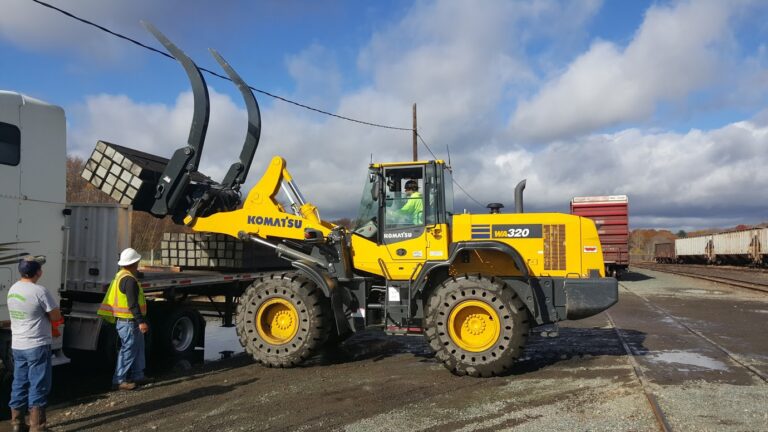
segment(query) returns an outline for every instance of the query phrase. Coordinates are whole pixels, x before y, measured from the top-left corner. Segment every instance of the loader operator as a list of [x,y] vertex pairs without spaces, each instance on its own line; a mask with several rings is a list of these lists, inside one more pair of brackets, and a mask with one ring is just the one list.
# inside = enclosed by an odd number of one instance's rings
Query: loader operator
[[40,431],[47,431],[45,410],[51,387],[52,372],[51,353],[52,333],[58,333],[58,327],[63,321],[58,302],[46,288],[37,284],[42,274],[42,265],[45,261],[44,257],[26,256],[20,260],[18,267],[21,279],[10,288],[7,297],[7,301],[11,322],[12,339],[11,346],[14,365],[14,371],[10,402],[12,431],[25,431],[24,411],[29,407],[29,427],[31,432]]
[[123,390],[132,390],[145,381],[144,371],[145,367],[145,347],[144,336],[150,329],[145,321],[146,309],[146,301],[143,291],[136,277],[141,256],[133,248],[127,248],[121,252],[118,264],[121,268],[110,285],[98,312],[100,316],[109,322],[114,322],[122,345],[118,354],[117,363],[112,383],[114,389]]
[[418,184],[416,180],[409,180],[404,184],[404,189],[406,196],[406,203],[401,207],[400,212],[408,217],[408,222],[414,225],[421,225],[423,222],[423,197],[418,191]]

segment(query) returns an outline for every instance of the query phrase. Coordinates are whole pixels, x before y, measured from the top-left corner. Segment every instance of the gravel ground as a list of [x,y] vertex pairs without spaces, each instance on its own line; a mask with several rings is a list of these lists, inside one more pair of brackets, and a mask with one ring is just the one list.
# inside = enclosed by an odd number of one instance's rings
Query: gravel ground
[[[255,431],[259,430],[422,431],[659,431],[641,386],[616,334],[604,313],[582,321],[562,323],[559,338],[545,338],[534,333],[517,367],[510,376],[484,379],[453,376],[435,360],[423,338],[387,336],[369,331],[346,342],[343,354],[315,358],[305,366],[292,369],[267,369],[254,364],[244,355],[196,366],[189,370],[161,371],[155,383],[135,392],[109,392],[105,387],[110,375],[74,365],[56,374],[50,421],[56,431]],[[671,424],[676,431],[767,431],[768,386],[707,342],[681,327],[680,322],[695,329],[761,369],[768,365],[765,342],[767,296],[645,270],[623,280],[619,303],[609,311]],[[641,297],[663,308],[671,318],[650,307]]]

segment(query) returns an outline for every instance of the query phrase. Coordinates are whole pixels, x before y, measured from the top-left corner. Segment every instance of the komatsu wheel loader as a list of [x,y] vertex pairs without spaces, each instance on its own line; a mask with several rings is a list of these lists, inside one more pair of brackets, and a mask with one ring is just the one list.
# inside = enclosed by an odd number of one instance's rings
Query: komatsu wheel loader
[[[266,246],[291,264],[295,271],[262,275],[240,295],[236,323],[239,340],[256,361],[271,367],[295,367],[321,347],[335,344],[357,331],[374,326],[395,334],[425,334],[438,359],[455,374],[477,376],[503,375],[521,354],[531,327],[593,316],[617,302],[617,279],[605,277],[601,246],[593,221],[564,213],[522,213],[522,186],[516,189],[517,214],[501,214],[495,204],[489,214],[454,213],[452,169],[442,160],[370,164],[364,178],[359,212],[351,230],[323,221],[317,208],[303,197],[283,158],[274,157],[259,182],[242,198],[239,189],[247,174],[259,140],[261,125],[258,104],[249,87],[215,50],[213,55],[242,93],[250,119],[240,160],[232,166],[220,184],[196,172],[203,145],[208,117],[208,97],[204,79],[194,62],[150,24],[144,24],[184,67],[192,85],[195,107],[189,141],[168,160],[115,146],[145,162],[141,178],[125,180],[137,188],[126,195],[135,210],[146,211],[158,217],[169,216],[199,232],[221,233]],[[417,193],[405,194],[406,183],[417,189]],[[86,170],[99,168],[90,160]]]

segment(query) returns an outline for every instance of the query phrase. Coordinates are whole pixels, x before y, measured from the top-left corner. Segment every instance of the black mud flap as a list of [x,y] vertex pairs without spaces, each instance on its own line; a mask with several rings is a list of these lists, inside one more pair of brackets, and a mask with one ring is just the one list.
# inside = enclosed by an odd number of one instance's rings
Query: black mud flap
[[564,283],[564,289],[566,297],[566,319],[573,320],[587,318],[603,311],[615,304],[618,300],[618,281],[614,278],[589,278],[587,279],[566,279]]

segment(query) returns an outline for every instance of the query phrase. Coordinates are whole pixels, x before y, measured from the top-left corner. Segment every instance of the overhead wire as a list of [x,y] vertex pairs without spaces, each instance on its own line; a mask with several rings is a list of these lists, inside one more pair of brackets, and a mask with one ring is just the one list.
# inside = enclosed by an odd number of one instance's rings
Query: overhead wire
[[[452,180],[455,185],[469,198],[481,207],[483,207],[483,205],[464,189],[464,187],[452,176]],[[421,135],[416,131],[416,136],[420,139],[425,148],[427,149],[434,159],[438,159]]]
[[[414,128],[406,128],[370,122],[336,114],[300,103],[272,93],[249,86],[251,90],[293,105],[325,115],[352,122],[369,126],[387,129],[405,131],[412,131]],[[85,24],[89,25],[114,36],[171,59],[176,60],[173,56],[163,51],[140,42],[134,39],[111,30],[103,26],[78,16],[72,13],[40,0],[32,0],[33,2],[56,11]],[[230,78],[208,69],[198,66],[198,69],[214,76],[231,82]]]
[[[417,136],[434,159],[438,158],[420,134],[412,128],[406,128],[365,121],[333,113],[303,104],[249,85],[248,87],[254,91],[284,102],[312,111],[339,119],[373,127],[394,130],[415,132]],[[177,60],[172,55],[105,27],[41,0],[31,0],[40,5],[55,11],[80,22],[91,26],[118,38],[122,39],[143,48],[173,60]],[[203,67],[197,66],[199,70],[221,79],[232,82],[232,80],[228,77]],[[482,204],[469,194],[454,177],[453,182],[467,197],[482,207]]]

